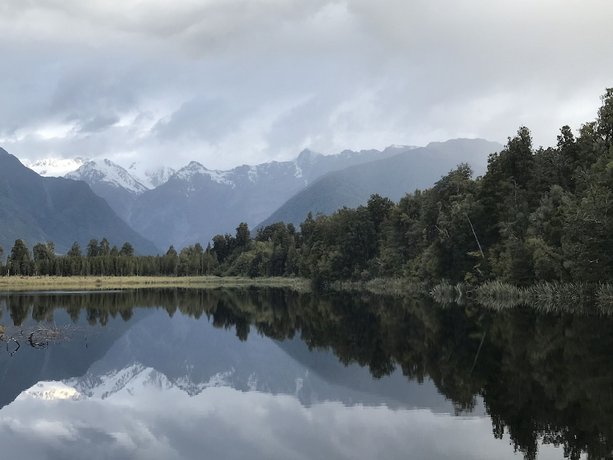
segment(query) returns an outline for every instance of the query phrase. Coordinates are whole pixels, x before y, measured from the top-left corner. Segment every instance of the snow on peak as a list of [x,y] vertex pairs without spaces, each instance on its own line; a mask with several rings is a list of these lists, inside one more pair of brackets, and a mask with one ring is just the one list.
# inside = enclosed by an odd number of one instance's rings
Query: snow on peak
[[81,378],[70,379],[63,382],[68,386],[72,387],[80,394],[88,398],[106,399],[111,396],[120,393],[134,394],[138,389],[146,387],[151,387],[163,389],[167,389],[173,386],[170,382],[164,375],[152,368],[143,365],[139,363],[135,363],[122,369],[112,371],[106,374],[97,376],[88,374]]
[[173,168],[165,166],[148,168],[143,167],[140,163],[134,161],[128,168],[129,173],[143,184],[152,189],[157,187],[167,182],[171,176],[173,176],[176,172]]
[[186,181],[189,181],[196,176],[207,176],[214,182],[235,187],[234,182],[230,179],[231,171],[209,170],[200,163],[192,160],[188,165],[178,171],[173,177]]
[[73,387],[61,382],[50,382],[44,381],[36,384],[19,395],[17,399],[35,399],[51,401],[52,400],[77,400],[81,398],[81,394]]
[[125,169],[109,160],[105,159],[100,161],[90,161],[84,164],[75,171],[65,175],[66,178],[77,180],[82,180],[90,184],[90,185],[103,182],[119,187],[123,188],[136,194],[144,193],[148,188],[132,176]]
[[249,179],[252,183],[256,183],[258,179],[259,174],[258,173],[258,168],[255,166],[249,166],[247,173]]
[[83,165],[87,161],[80,157],[72,159],[62,158],[49,158],[33,161],[25,159],[22,161],[25,166],[42,176],[49,177],[61,177],[70,172],[74,171]]
[[42,382],[36,385],[33,389],[40,385],[44,387],[63,389],[64,393],[77,395],[72,399],[94,398],[99,399],[105,399],[119,395],[132,396],[141,391],[149,389],[169,390],[173,389],[181,391],[191,396],[195,396],[207,388],[225,386],[231,386],[231,379],[235,372],[233,368],[209,376],[208,380],[194,381],[187,375],[172,379],[154,368],[135,362],[122,369],[113,370],[105,374],[95,375],[88,372],[85,376],[66,380],[62,382]]

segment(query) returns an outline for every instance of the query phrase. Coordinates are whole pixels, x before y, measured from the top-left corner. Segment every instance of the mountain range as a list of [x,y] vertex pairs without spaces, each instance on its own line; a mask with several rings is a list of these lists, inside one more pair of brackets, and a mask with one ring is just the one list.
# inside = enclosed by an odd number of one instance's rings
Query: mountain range
[[460,162],[468,162],[478,175],[485,170],[488,154],[501,149],[500,144],[479,139],[458,139],[445,142],[432,143],[422,148],[407,146],[392,146],[382,150],[344,151],[335,155],[323,155],[306,149],[293,161],[263,163],[255,166],[243,165],[227,171],[209,169],[195,161],[176,171],[170,169],[149,171],[147,180],[141,167],[134,165],[126,169],[108,160],[85,163],[65,177],[87,182],[95,192],[106,200],[120,217],[134,229],[163,249],[172,244],[179,248],[196,242],[207,243],[215,234],[232,233],[240,222],[246,222],[251,228],[281,220],[298,224],[310,213],[330,213],[343,206],[356,206],[365,202],[371,194],[378,193],[396,200],[408,192],[431,185]]
[[117,216],[106,201],[94,193],[88,185],[83,182],[63,178],[43,177],[26,167],[14,156],[0,148],[0,245],[8,252],[16,239],[23,239],[31,245],[37,242],[54,241],[57,252],[65,253],[76,240],[83,248],[90,239],[106,237],[111,243],[119,246],[127,241],[132,243],[137,252],[146,254],[158,252],[156,247],[131,228]]
[[392,146],[382,150],[344,151],[335,155],[324,155],[308,150],[301,152],[295,160],[240,166],[227,171],[209,169],[195,160],[177,170],[167,167],[154,169],[135,162],[125,168],[109,160],[43,160],[28,164],[42,175],[52,175],[72,165],[77,169],[65,174],[63,178],[41,177],[4,151],[2,160],[11,164],[0,171],[0,197],[4,222],[0,227],[0,243],[6,248],[17,238],[24,238],[31,242],[54,240],[59,251],[65,251],[75,240],[83,244],[93,238],[107,237],[114,245],[130,240],[140,252],[158,252],[172,245],[179,248],[198,242],[206,245],[215,234],[232,233],[240,222],[246,222],[252,228],[280,221],[297,224],[303,221],[309,212],[329,214],[344,206],[353,207],[364,204],[374,192],[397,201],[408,192],[427,187],[462,162],[467,162],[478,176],[485,171],[488,154],[498,151],[502,145],[481,139],[457,139],[444,142],[429,143],[426,147]]
[[[211,387],[230,387],[243,392],[256,391],[264,393],[294,395],[305,407],[323,401],[341,401],[345,404],[378,405],[384,404],[391,407],[428,407],[436,411],[447,412],[453,407],[440,396],[430,381],[421,384],[407,380],[399,370],[381,379],[374,379],[367,369],[356,364],[344,365],[330,350],[311,350],[298,338],[281,342],[256,334],[249,336],[248,347],[229,330],[216,328],[205,319],[198,320],[181,315],[170,316],[163,310],[137,309],[129,323],[113,319],[89,344],[96,349],[84,351],[78,340],[45,350],[24,349],[25,354],[19,354],[24,376],[18,379],[22,391],[12,385],[4,389],[7,394],[0,407],[10,403],[16,397],[42,399],[68,399],[79,400],[112,398],[121,395],[131,397],[147,388],[163,391],[178,391],[193,398]],[[63,355],[69,355],[74,362],[51,370],[45,367],[44,362],[55,362]],[[0,358],[0,371],[12,369],[10,357]],[[0,378],[0,387],[10,380]],[[159,341],[160,333],[166,338]]]
[[[120,217],[130,224],[132,228],[152,241],[160,248],[165,248],[172,244],[179,247],[198,242],[207,243],[215,234],[232,232],[240,222],[247,222],[252,228],[266,218],[289,198],[325,174],[352,166],[390,157],[413,149],[406,146],[394,146],[383,150],[345,151],[335,155],[325,155],[305,150],[293,161],[263,163],[255,166],[244,165],[225,171],[209,169],[194,160],[176,172],[168,169],[150,173],[148,186],[136,167],[124,168],[108,160],[86,162],[65,177],[86,182],[95,192],[106,200]],[[151,189],[155,180],[159,185]]]

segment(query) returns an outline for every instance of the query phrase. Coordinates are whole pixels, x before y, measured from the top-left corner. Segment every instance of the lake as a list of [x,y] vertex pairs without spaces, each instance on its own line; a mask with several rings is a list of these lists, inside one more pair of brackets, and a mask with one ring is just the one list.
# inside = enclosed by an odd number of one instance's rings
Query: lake
[[365,294],[304,294],[278,289],[204,290],[191,289],[132,290],[128,291],[0,294],[2,337],[0,344],[0,442],[3,458],[70,459],[401,459],[582,458],[604,458],[612,455],[613,422],[613,320],[596,315],[544,314],[520,307],[498,312],[471,305],[437,306],[429,298],[395,298]]

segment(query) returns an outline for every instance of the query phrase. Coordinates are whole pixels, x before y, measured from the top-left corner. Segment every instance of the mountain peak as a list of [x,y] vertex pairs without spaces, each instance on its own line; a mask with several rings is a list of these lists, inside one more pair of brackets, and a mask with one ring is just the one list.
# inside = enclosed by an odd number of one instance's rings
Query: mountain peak
[[403,151],[412,150],[418,148],[417,146],[406,145],[398,144],[393,144],[388,146],[382,151],[384,152],[399,151]]
[[77,169],[88,161],[84,158],[80,157],[72,158],[48,158],[32,161],[25,159],[23,160],[23,164],[40,175],[46,177],[61,177]]
[[175,177],[184,180],[190,180],[193,176],[198,175],[204,174],[209,170],[200,163],[196,161],[190,161],[189,164],[183,167],[176,172]]
[[225,185],[235,186],[234,182],[229,178],[232,172],[232,171],[209,170],[200,163],[196,161],[191,161],[188,165],[182,168],[173,176],[184,181],[190,181],[197,176],[205,176],[214,182]]
[[323,156],[322,154],[313,151],[309,149],[305,149],[301,151],[301,152],[298,156],[296,161],[300,164],[306,164],[311,163],[317,158]]
[[85,163],[76,170],[65,175],[66,178],[77,180],[83,180],[90,185],[104,183],[109,184],[116,187],[125,189],[134,194],[139,194],[149,189],[135,178],[125,169],[108,159],[104,159],[100,161],[91,160]]
[[166,166],[154,167],[147,167],[139,162],[133,162],[127,169],[133,177],[135,177],[138,181],[146,186],[150,189],[153,189],[167,182],[176,172],[174,169]]

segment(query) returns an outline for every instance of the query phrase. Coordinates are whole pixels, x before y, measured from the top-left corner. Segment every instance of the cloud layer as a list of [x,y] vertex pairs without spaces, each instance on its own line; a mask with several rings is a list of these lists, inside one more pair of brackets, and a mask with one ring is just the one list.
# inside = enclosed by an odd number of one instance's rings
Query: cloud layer
[[612,86],[613,64],[609,49],[613,39],[613,4],[608,0],[500,0],[373,1],[297,0],[91,0],[5,0],[0,3],[0,27],[4,36],[0,44],[0,145],[23,158],[66,157],[108,157],[125,165],[133,161],[179,166],[193,159],[216,168],[294,157],[305,146],[328,154],[346,148],[381,148],[390,144],[420,144],[452,137],[475,136],[503,141],[523,124],[532,128],[536,144],[553,144],[558,128],[565,123],[574,126],[594,118],[604,87]]
[[[386,407],[346,406],[332,401],[305,407],[293,396],[238,391],[228,387],[210,387],[193,398],[177,389],[161,390],[152,385],[127,394],[113,395],[107,399],[61,400],[46,401],[21,397],[0,411],[0,439],[5,454],[14,458],[41,458],[52,460],[81,459],[86,451],[88,459],[195,459],[208,458],[272,460],[277,459],[303,460],[316,458],[337,459],[371,459],[384,457],[388,459],[422,458],[439,459],[514,459],[522,456],[514,452],[507,435],[501,441],[491,436],[491,420],[486,417],[461,417],[434,414],[427,410],[392,410]],[[539,447],[539,459],[561,458],[560,448],[545,445]]]

